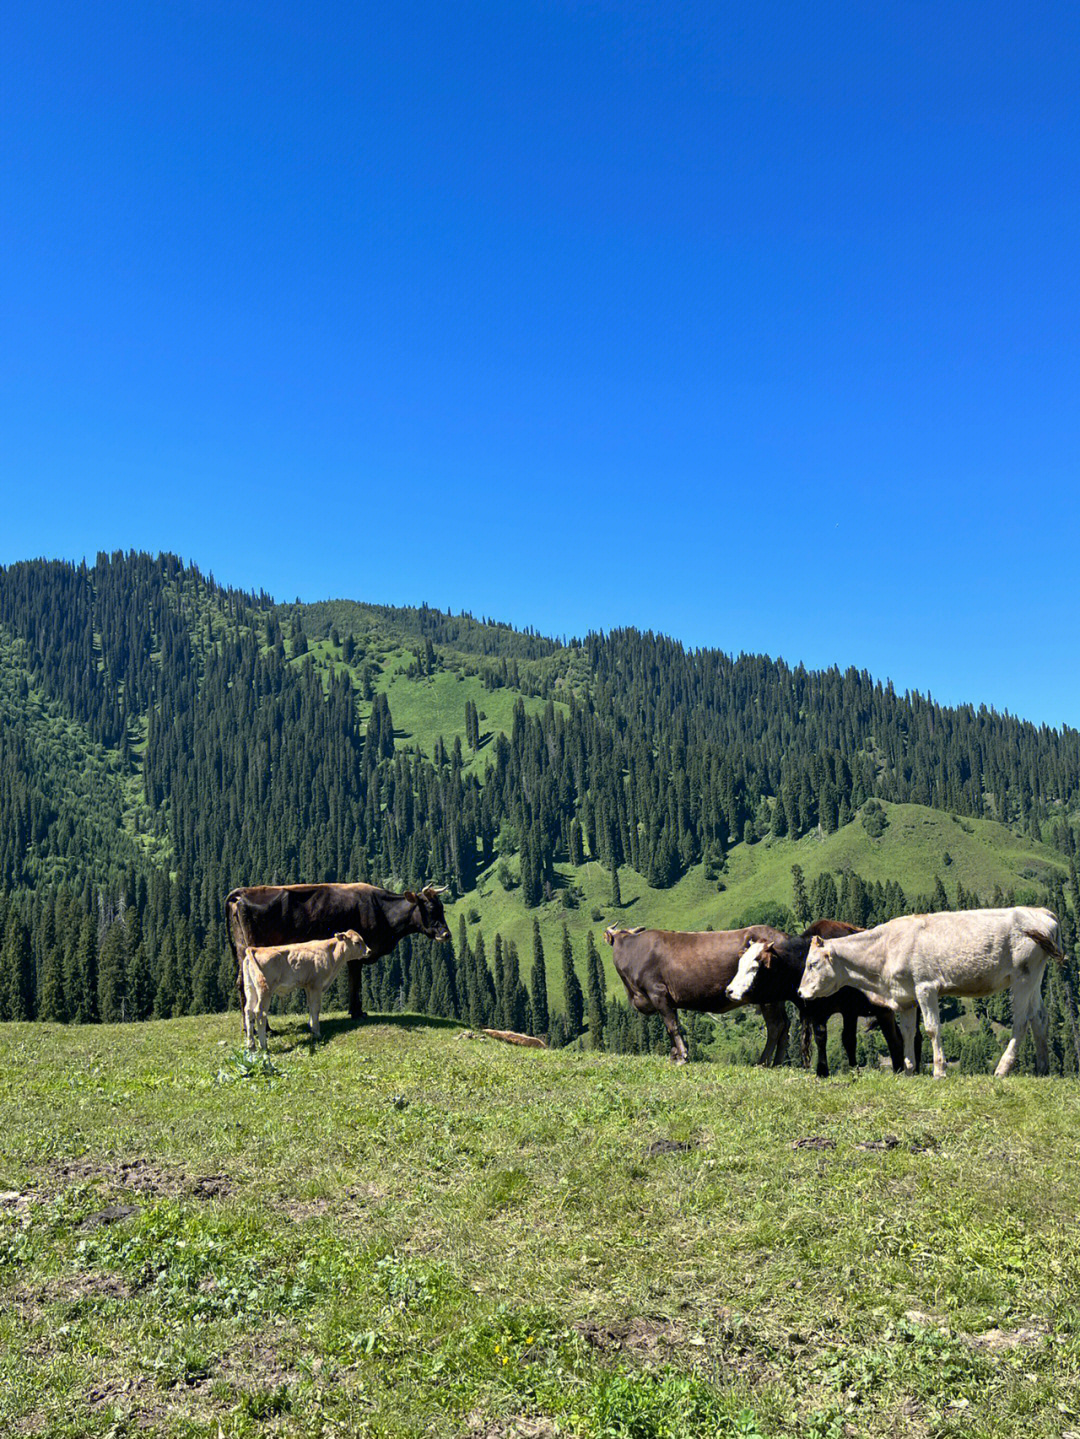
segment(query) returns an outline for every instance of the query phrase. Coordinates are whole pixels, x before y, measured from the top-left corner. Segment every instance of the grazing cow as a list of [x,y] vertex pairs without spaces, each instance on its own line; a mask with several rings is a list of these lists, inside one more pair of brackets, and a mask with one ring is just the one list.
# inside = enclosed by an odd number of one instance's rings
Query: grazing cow
[[[441,942],[450,939],[440,895],[446,887],[429,886],[418,892],[397,893],[365,883],[323,883],[317,884],[265,885],[234,889],[225,900],[227,932],[238,966],[244,948],[328,938],[345,929],[357,929],[370,951],[367,961],[349,960],[349,1014],[355,1019],[362,1017],[361,976],[363,962],[372,962],[389,954],[401,938],[417,932]],[[243,987],[238,971],[238,989]]]
[[345,961],[365,961],[371,954],[357,930],[350,929],[329,939],[311,940],[296,944],[248,947],[244,949],[241,964],[245,998],[244,1017],[247,1047],[254,1050],[257,1026],[260,1048],[267,1049],[267,1019],[270,1001],[274,994],[302,987],[307,997],[311,1033],[316,1040],[320,1037],[319,1017],[323,992],[334,979]]
[[[603,934],[613,949],[613,961],[633,1006],[643,1014],[659,1013],[671,1039],[671,1058],[677,1065],[687,1062],[688,1052],[676,1010],[680,1008],[719,1014],[740,1006],[725,993],[737,970],[740,955],[747,941],[784,939],[782,932],[765,925],[730,931],[682,932],[643,929],[618,929],[611,925]],[[766,1024],[767,1040],[759,1064],[779,1064],[784,1056],[790,1023],[784,1003],[762,1002],[759,1007]]]
[[[859,990],[847,985],[828,997],[804,1002],[798,992],[812,938],[836,938],[859,932],[858,927],[830,919],[817,921],[798,936],[784,936],[780,942],[750,941],[743,952],[735,978],[728,987],[728,997],[741,1003],[794,1002],[800,1010],[803,1022],[802,1049],[804,1064],[809,1064],[811,1030],[817,1045],[817,1077],[828,1078],[827,1027],[829,1018],[838,1012],[843,1016],[842,1042],[852,1069],[857,1065],[857,1021],[862,1015],[879,1025],[886,1042],[894,1072],[903,1070],[903,1043],[892,1011],[874,1004]],[[916,1031],[916,1067],[921,1055],[921,1033]]]
[[1048,1073],[1046,1014],[1039,987],[1048,957],[1063,959],[1057,916],[1045,908],[1016,907],[905,916],[843,938],[812,940],[798,994],[805,1001],[828,995],[849,983],[862,990],[873,1002],[896,1011],[905,1044],[905,1071],[915,1071],[913,1043],[918,1010],[922,1015],[933,1046],[935,1078],[945,1078],[946,1066],[940,1038],[939,1000],[942,995],[985,996],[1005,988],[1012,989],[1013,1033],[994,1074],[1004,1076],[1012,1070],[1025,1028],[1030,1023],[1035,1044],[1037,1073]]

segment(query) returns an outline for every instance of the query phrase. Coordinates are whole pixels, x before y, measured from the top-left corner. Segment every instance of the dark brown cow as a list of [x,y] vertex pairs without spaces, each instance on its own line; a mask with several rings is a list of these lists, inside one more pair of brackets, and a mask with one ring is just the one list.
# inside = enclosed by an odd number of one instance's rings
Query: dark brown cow
[[[611,925],[603,934],[613,948],[613,961],[633,1006],[644,1014],[659,1013],[671,1038],[671,1060],[683,1064],[689,1056],[677,1012],[679,1008],[718,1014],[740,1006],[727,995],[727,985],[734,979],[742,952],[750,942],[786,939],[783,933],[768,926],[759,925],[730,931],[681,932],[642,929],[620,930]],[[766,1046],[758,1062],[776,1065],[783,1060],[790,1023],[785,1004],[766,1001],[759,1004],[767,1029]]]
[[419,892],[397,893],[365,883],[322,883],[318,884],[264,885],[234,889],[224,901],[228,934],[239,971],[241,954],[246,947],[294,943],[312,939],[324,939],[349,928],[359,932],[370,953],[364,961],[350,960],[348,964],[350,1014],[354,1019],[362,1017],[361,976],[363,966],[389,954],[401,938],[417,932],[440,942],[451,938],[440,897],[443,887],[428,886]]
[[[794,1003],[800,1011],[803,1023],[802,1052],[804,1065],[809,1063],[811,1029],[817,1046],[816,1075],[828,1078],[827,1045],[828,1018],[838,1013],[842,1016],[842,1042],[851,1067],[856,1068],[857,1019],[867,1017],[882,1030],[894,1072],[903,1071],[903,1044],[893,1012],[872,1002],[859,990],[847,985],[827,997],[805,1001],[798,994],[812,938],[834,939],[860,932],[859,927],[826,918],[816,922],[798,936],[785,936],[759,944],[748,939],[736,977],[729,986],[729,997],[741,1003]],[[921,1033],[916,1035],[916,1047],[921,1055]]]

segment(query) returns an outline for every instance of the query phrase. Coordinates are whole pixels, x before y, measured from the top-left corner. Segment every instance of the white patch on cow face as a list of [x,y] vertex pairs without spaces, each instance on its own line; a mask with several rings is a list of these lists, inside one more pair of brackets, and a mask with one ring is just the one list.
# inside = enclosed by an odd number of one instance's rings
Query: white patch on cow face
[[765,947],[764,942],[758,941],[751,944],[741,956],[735,977],[727,987],[728,998],[736,1003],[745,999],[759,972],[761,965],[761,957]]

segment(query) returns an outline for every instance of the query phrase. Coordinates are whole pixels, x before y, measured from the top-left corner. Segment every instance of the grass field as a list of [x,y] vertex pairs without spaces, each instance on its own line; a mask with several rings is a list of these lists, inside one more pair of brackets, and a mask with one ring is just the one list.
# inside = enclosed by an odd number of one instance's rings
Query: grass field
[[658,1059],[516,1050],[405,1016],[355,1026],[330,1016],[323,1044],[312,1050],[292,1017],[279,1021],[267,1066],[242,1059],[235,1015],[123,1027],[0,1026],[0,1433],[57,1436],[439,1435],[659,1439],[663,1436],[1059,1436],[1080,1430],[1080,1166],[1076,1165],[1080,1086],[1064,1080],[900,1079],[874,1073],[820,1083],[806,1073],[700,1065],[677,1071]]

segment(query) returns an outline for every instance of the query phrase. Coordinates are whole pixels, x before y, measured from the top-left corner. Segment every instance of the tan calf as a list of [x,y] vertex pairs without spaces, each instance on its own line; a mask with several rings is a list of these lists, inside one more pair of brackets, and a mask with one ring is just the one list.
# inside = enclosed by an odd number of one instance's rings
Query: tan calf
[[332,938],[293,943],[244,948],[241,967],[245,999],[244,1018],[247,1047],[254,1050],[257,1025],[259,1046],[267,1050],[267,1020],[270,1001],[275,993],[303,988],[307,997],[312,1036],[320,1038],[319,1014],[323,992],[347,961],[368,959],[371,951],[358,932],[352,929],[335,934]]

